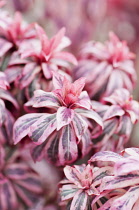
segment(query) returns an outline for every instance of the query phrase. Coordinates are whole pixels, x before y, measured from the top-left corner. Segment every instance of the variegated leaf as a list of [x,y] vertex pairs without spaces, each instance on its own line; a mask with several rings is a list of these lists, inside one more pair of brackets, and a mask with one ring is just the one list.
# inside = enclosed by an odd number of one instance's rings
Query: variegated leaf
[[0,99],[0,125],[1,127],[4,122],[5,120],[5,112],[6,110],[5,105],[3,101],[3,100]]
[[77,194],[75,194],[71,204],[70,210],[74,210],[72,209],[77,210],[86,210],[87,207],[88,197],[87,195],[84,191],[80,190],[77,192],[75,193]]
[[44,113],[42,117],[35,122],[35,123],[30,126],[30,129],[28,134],[31,139],[32,139],[35,144],[39,145],[43,143],[48,137],[56,128],[57,127],[56,118],[56,114],[46,114]]
[[14,125],[13,132],[13,136],[14,144],[16,144],[23,138],[27,135],[28,135],[28,134],[30,130],[30,126],[36,122],[39,118],[43,116],[43,114],[35,113],[37,114],[27,114],[17,119],[17,120]]
[[10,210],[8,209],[13,210],[18,209],[18,204],[17,197],[15,193],[14,188],[11,182],[5,179],[4,181],[3,179],[3,183],[1,179],[0,184],[0,208],[3,210]]
[[12,43],[7,41],[6,39],[0,38],[0,50],[1,48],[0,53],[0,57],[2,57],[8,50],[12,48],[13,44]]
[[104,115],[103,119],[106,120],[110,119],[117,116],[122,116],[126,113],[125,112],[120,106],[116,105],[113,105],[109,107],[109,108]]
[[79,145],[81,145],[81,152],[83,157],[87,154],[88,154],[91,149],[92,149],[93,145],[91,139],[91,135],[89,130],[87,129],[85,133],[83,135],[80,142],[79,141]]
[[82,137],[84,133],[85,135],[85,132],[88,126],[87,122],[78,114],[76,113],[75,112],[73,120],[73,124],[77,138],[80,140]]
[[88,93],[86,91],[82,91],[80,95],[78,101],[73,105],[77,107],[77,108],[81,108],[90,110],[91,108],[91,103]]
[[101,151],[103,152],[98,152],[93,156],[91,158],[89,161],[89,162],[100,161],[109,161],[116,162],[121,159],[123,159],[125,158],[120,155],[116,153],[109,151]]
[[60,130],[62,127],[67,125],[70,124],[73,119],[74,115],[74,110],[73,110],[69,108],[65,107],[61,106],[63,107],[58,108],[56,117],[57,121],[57,130]]
[[35,194],[32,192],[28,190],[22,186],[18,185],[19,184],[14,184],[14,187],[16,192],[20,198],[24,201],[26,205],[30,207],[34,205],[39,199],[39,195]]
[[46,144],[45,151],[46,159],[52,163],[54,163],[56,165],[60,165],[59,162],[59,152],[58,154],[59,143],[60,133],[58,132],[54,132],[48,139],[47,146]]
[[110,210],[132,210],[133,207],[136,202],[139,198],[139,186],[134,186],[132,187],[122,196],[116,199],[115,199],[111,205],[111,206]]
[[90,119],[94,120],[97,124],[99,124],[102,129],[103,127],[103,123],[101,118],[95,111],[91,110],[80,109],[76,109],[76,112],[82,116],[83,116]]
[[22,89],[26,87],[31,83],[35,76],[35,75],[39,73],[41,69],[41,67],[36,65],[36,63],[32,63],[34,62],[30,63],[27,63],[24,68],[22,74],[22,75],[17,82],[17,86],[18,84],[21,89]]
[[34,193],[42,193],[42,184],[40,178],[40,177],[35,174],[31,173],[32,174],[28,173],[26,177],[26,178],[21,179],[17,180],[16,179],[16,184],[17,184],[25,188],[25,189],[30,191]]
[[113,168],[109,166],[105,166],[107,167],[98,168],[97,170],[94,170],[93,175],[93,186],[95,186],[99,185],[104,177],[108,176],[113,175]]
[[20,163],[13,163],[15,164],[10,164],[6,166],[5,171],[6,176],[10,179],[16,180],[20,180],[27,177],[28,166],[26,164],[22,163],[18,164]]
[[122,175],[130,173],[137,171],[139,171],[139,158],[134,157],[130,156],[126,158],[125,159],[117,161],[114,166],[114,170],[116,175]]
[[15,108],[19,109],[19,106],[17,102],[13,96],[6,90],[2,89],[0,89],[0,98],[8,101],[12,103],[15,107]]
[[[64,172],[67,179],[70,180],[71,183],[73,183],[80,188],[81,187],[82,187],[80,178],[81,174],[80,176],[80,171],[78,171],[76,167],[67,166],[64,168]],[[80,166],[79,167],[80,169]]]
[[[36,90],[34,93],[33,102],[32,106],[35,107],[43,107],[54,108],[58,108],[60,105],[60,103],[58,99],[53,92],[46,92],[42,90]],[[28,103],[27,101],[26,106]]]
[[118,189],[120,185],[120,188],[122,188],[137,184],[139,183],[139,174],[131,173],[130,174],[118,176],[117,177],[115,176],[110,176],[104,177],[100,186],[100,190],[102,191],[105,190]]
[[33,144],[31,148],[31,152],[30,150],[32,158],[34,161],[34,162],[39,161],[41,161],[45,154],[45,147],[47,143],[47,140],[45,141],[41,144],[39,145],[35,145]]
[[70,124],[68,125],[67,125],[63,127],[61,132],[62,132],[60,137],[59,144],[59,160],[62,165],[68,164],[73,162],[77,159],[78,155],[76,139],[74,131]]
[[61,196],[61,199],[62,201],[67,200],[73,198],[76,193],[79,189],[74,185],[73,184],[69,184],[67,185],[63,185],[61,189],[60,188],[61,194],[60,192]]

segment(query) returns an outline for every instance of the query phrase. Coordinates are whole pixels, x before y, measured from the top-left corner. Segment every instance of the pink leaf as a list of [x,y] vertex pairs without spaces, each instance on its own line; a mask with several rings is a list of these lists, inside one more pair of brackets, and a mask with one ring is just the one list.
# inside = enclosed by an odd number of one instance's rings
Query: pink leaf
[[46,79],[51,79],[52,77],[52,70],[50,66],[46,63],[42,63],[41,65],[43,72],[44,75]]
[[103,118],[105,119],[103,120],[107,120],[113,118],[113,117],[122,116],[126,113],[125,112],[120,106],[116,105],[111,105],[113,106],[109,106],[111,107],[107,110],[109,111],[105,111],[107,112],[105,113]]
[[27,86],[32,82],[35,77],[35,75],[39,73],[41,69],[40,66],[37,66],[36,63],[32,63],[34,62],[26,64],[22,72],[22,77],[21,75],[18,82],[17,80],[17,83],[20,87],[22,89]]
[[0,57],[2,57],[6,52],[12,48],[13,44],[9,42],[2,38],[0,38]]
[[54,58],[56,58],[60,59],[65,60],[75,65],[77,65],[77,61],[75,57],[70,53],[68,52],[63,52],[65,51],[61,52],[57,52],[54,54]]

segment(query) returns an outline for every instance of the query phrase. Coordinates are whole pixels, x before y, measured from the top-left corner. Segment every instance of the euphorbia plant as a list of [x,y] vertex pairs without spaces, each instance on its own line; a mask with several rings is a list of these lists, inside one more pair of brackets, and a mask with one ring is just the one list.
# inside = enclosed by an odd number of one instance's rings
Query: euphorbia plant
[[18,12],[16,12],[14,17],[13,19],[10,17],[6,16],[2,16],[0,19],[0,36],[1,50],[0,57],[4,56],[7,52],[13,48],[13,51],[18,50],[18,48],[19,48],[23,41],[33,38],[36,36],[35,32],[33,29],[33,24],[29,25],[26,23],[22,21],[22,17],[20,13]]
[[[91,204],[93,199],[100,195],[100,191],[99,188],[102,178],[109,175],[112,173],[112,167],[101,167],[103,168],[94,167],[88,164],[88,165],[83,164],[81,165],[67,166],[64,168],[64,172],[67,179],[63,179],[60,183],[61,188],[60,186],[61,205],[63,204],[67,205],[67,208],[71,210],[74,209],[88,210],[91,209]],[[92,210],[98,209],[97,208],[97,207],[102,205],[101,201],[99,201],[98,204],[96,203],[92,206]]]
[[62,71],[64,75],[65,73],[71,74],[71,66],[70,64],[74,65],[78,64],[76,58],[70,53],[66,51],[61,51],[66,47],[70,45],[70,41],[65,35],[65,28],[63,28],[53,37],[49,40],[44,30],[37,24],[35,24],[35,31],[36,39],[32,39],[29,41],[24,41],[20,46],[17,52],[14,52],[11,57],[8,65],[5,71],[10,83],[14,82],[15,86],[21,89],[26,88],[26,96],[29,98],[33,96],[33,91],[37,89],[42,89],[46,91],[52,91],[52,71]]
[[120,41],[114,33],[109,33],[109,40],[104,44],[97,42],[90,42],[85,45],[81,51],[79,59],[79,65],[75,68],[74,73],[74,78],[77,79],[83,76],[87,78],[86,80],[86,84],[85,88],[88,92],[91,97],[101,98],[103,95],[108,96],[112,94],[115,89],[120,88],[125,88],[132,91],[136,81],[136,73],[134,68],[134,64],[132,60],[134,58],[134,54],[130,52],[126,42],[124,41]]
[[52,71],[56,71],[64,69],[69,71],[70,67],[69,62],[75,65],[77,64],[76,58],[70,53],[61,50],[70,45],[70,41],[65,35],[65,28],[63,28],[53,37],[49,40],[44,30],[40,26],[36,24],[36,31],[38,38],[38,40],[34,40],[34,44],[33,42],[29,47],[24,50],[21,51],[21,58],[25,58],[31,61],[27,63],[23,69],[22,73],[18,81],[20,88],[23,88],[29,85],[35,78],[37,76],[41,77],[43,75],[47,80],[52,79]]
[[[108,176],[103,178],[100,187],[100,192],[106,191],[105,192],[105,196],[107,196],[111,195],[108,200],[100,209],[100,210],[104,210],[108,209],[113,210],[120,209],[137,210],[139,206],[139,149],[137,148],[127,148],[120,153],[122,154],[119,154],[112,152],[105,151],[96,153],[90,160],[90,163],[98,161],[99,162],[103,163],[101,164],[113,167],[113,175]],[[121,190],[121,194],[118,194],[119,191],[120,192]],[[115,190],[115,195],[113,194],[114,192]],[[116,190],[117,194],[116,196]]]
[[[92,109],[91,102],[86,91],[82,91],[85,84],[85,78],[81,78],[73,83],[72,83],[65,77],[57,73],[58,74],[54,74],[53,83],[55,90],[51,92],[45,92],[41,90],[35,91],[34,96],[30,101],[26,103],[26,106],[30,106],[38,108],[41,107],[51,108],[54,112],[52,114],[48,113],[37,113],[27,114],[19,118],[16,122],[14,126],[14,140],[15,144],[19,142],[22,138],[28,135],[37,146],[32,147],[32,155],[35,160],[42,158],[46,154],[48,159],[54,162],[58,165],[62,165],[74,162],[78,157],[78,153],[80,149],[82,156],[88,153],[92,146],[91,139],[91,135],[90,131],[96,126],[99,125],[99,129],[97,135],[99,135],[102,129],[102,121],[99,115]],[[93,121],[91,124],[91,120]]]
[[[121,88],[123,89],[118,89],[113,92],[113,94],[108,97],[104,97],[102,100],[103,104],[94,102],[91,103],[94,104],[95,109],[101,116],[103,120],[104,124],[104,129],[101,135],[97,140],[95,137],[94,141],[96,144],[98,148],[98,150],[107,150],[111,149],[114,151],[118,151],[124,148],[125,142],[126,144],[129,139],[132,131],[133,125],[137,123],[139,119],[139,104],[137,101],[133,100],[132,96],[128,90]],[[106,143],[109,142],[109,144]]]

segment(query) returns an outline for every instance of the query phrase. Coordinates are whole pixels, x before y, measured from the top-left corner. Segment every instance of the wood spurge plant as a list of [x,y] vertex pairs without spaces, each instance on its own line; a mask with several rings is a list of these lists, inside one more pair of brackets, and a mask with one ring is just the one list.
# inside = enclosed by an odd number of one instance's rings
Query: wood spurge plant
[[0,210],[139,210],[139,110],[138,65],[139,45],[137,37],[139,36],[139,28],[137,24],[139,16],[139,4],[134,1],[84,0],[78,1],[54,0],[50,1],[46,0],[11,1],[0,0]]

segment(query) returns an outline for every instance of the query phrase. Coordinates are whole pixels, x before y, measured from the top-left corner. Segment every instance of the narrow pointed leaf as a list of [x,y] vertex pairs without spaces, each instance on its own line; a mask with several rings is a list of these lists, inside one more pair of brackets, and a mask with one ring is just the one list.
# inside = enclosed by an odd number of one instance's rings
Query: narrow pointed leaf
[[73,124],[77,138],[80,140],[83,135],[88,127],[87,123],[80,115],[75,113],[74,116],[73,120]]
[[62,165],[67,164],[68,164],[75,161],[76,160],[78,155],[77,150],[77,146],[75,134],[70,124],[66,126],[65,125],[62,129],[62,132],[60,137],[59,148],[59,158],[60,162]]

